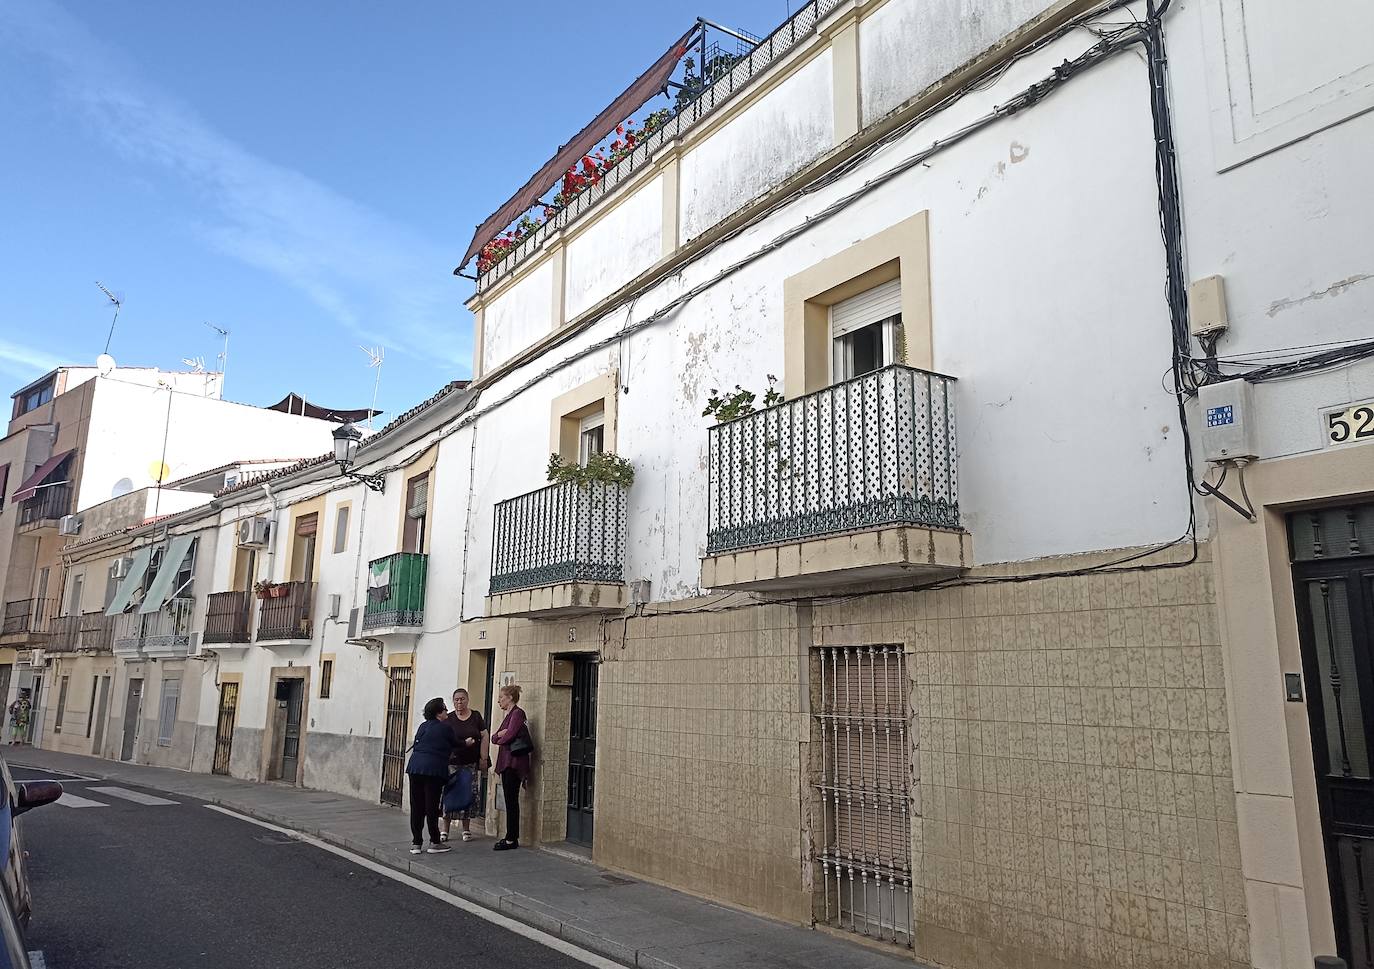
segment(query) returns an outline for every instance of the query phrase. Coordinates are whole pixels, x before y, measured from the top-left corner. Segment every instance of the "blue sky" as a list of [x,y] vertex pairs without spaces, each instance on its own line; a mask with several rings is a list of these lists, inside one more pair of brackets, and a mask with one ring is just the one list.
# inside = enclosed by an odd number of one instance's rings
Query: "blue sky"
[[695,8],[614,0],[598,4],[429,2],[389,5],[363,0],[289,3],[247,0],[231,5],[143,0],[0,0],[0,386],[5,394],[60,363],[90,363],[103,350],[111,316],[96,279],[125,299],[110,351],[121,364],[182,368],[182,358],[201,357],[213,368],[221,345],[205,321],[231,330],[226,396],[265,405],[293,390],[328,406],[365,406],[373,385],[360,344],[387,348],[378,405],[394,415],[471,369],[471,318],[462,305],[472,284],[451,275],[474,227],[700,15],[763,35],[787,16],[787,0],[701,0]]

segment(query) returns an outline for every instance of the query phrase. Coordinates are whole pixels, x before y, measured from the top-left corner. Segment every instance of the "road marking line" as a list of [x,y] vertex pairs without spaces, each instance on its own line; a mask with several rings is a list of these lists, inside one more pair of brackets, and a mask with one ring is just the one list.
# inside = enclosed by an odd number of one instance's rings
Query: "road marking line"
[[54,803],[69,808],[79,808],[108,807],[109,805],[103,802],[87,799],[65,791]]
[[338,847],[315,837],[251,817],[214,804],[205,804],[206,808],[239,820],[281,833],[346,859],[353,863],[431,896],[461,910],[597,969],[626,969],[623,964],[578,947],[564,940],[437,888],[424,881]]
[[146,805],[176,805],[178,802],[138,792],[117,787],[107,786],[109,787],[89,787],[89,791],[116,797],[136,803]]

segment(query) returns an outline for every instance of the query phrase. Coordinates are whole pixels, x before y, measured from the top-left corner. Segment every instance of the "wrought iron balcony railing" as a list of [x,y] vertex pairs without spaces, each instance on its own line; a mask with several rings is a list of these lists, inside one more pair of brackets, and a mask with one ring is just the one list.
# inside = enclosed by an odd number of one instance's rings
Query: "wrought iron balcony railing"
[[848,531],[896,525],[955,528],[959,525],[954,406],[952,396],[954,379],[896,364],[709,429],[708,555]]
[[83,650],[96,650],[107,651],[113,648],[117,616],[105,616],[103,610],[82,613],[79,629],[79,648]]
[[54,523],[70,512],[72,501],[72,488],[68,485],[42,486],[35,496],[20,503],[18,525],[19,529],[36,528],[45,524]]
[[52,621],[57,611],[57,600],[49,598],[32,598],[5,603],[3,619],[0,623],[0,635],[45,635],[49,632]]
[[252,637],[251,617],[252,605],[252,594],[247,591],[230,591],[211,594],[207,598],[207,610],[202,641],[207,644],[248,644]]
[[565,481],[496,504],[495,514],[491,594],[566,582],[623,583],[626,530],[626,489],[621,485],[595,481],[584,485]]
[[286,594],[260,599],[257,640],[309,640],[312,635],[313,607],[315,587],[313,582],[295,581],[280,584],[276,587],[286,589]]
[[50,636],[46,648],[49,653],[62,653],[75,652],[79,647],[81,615],[67,615],[54,618],[50,626]]
[[170,599],[159,611],[148,613],[130,612],[114,617],[113,649],[117,654],[126,656],[144,652],[155,655],[166,655],[189,650],[194,601],[190,596]]
[[843,0],[810,0],[801,4],[791,16],[764,38],[727,73],[712,79],[699,96],[683,104],[667,122],[642,141],[604,174],[597,183],[579,194],[544,223],[530,233],[494,266],[480,277],[477,289],[484,291],[512,273],[516,267],[538,251],[552,234],[566,228],[649,164],[664,146],[676,142],[795,48],[815,34],[818,23],[840,5]]
[[403,626],[423,626],[426,590],[427,555],[423,553],[396,553],[373,561],[369,564],[367,596],[362,621],[362,628],[369,629]]

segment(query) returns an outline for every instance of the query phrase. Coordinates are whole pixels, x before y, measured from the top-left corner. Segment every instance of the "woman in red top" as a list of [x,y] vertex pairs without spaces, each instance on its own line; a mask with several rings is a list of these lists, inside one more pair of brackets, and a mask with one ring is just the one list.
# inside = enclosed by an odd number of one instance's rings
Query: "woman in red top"
[[[490,738],[499,748],[496,764],[496,772],[501,779],[506,811],[506,836],[495,844],[494,849],[500,851],[518,848],[520,825],[519,796],[521,788],[529,779],[532,747],[526,715],[518,705],[521,689],[514,684],[501,687],[498,697],[498,705],[506,713],[501,725]],[[522,748],[521,752],[512,752],[511,745]]]

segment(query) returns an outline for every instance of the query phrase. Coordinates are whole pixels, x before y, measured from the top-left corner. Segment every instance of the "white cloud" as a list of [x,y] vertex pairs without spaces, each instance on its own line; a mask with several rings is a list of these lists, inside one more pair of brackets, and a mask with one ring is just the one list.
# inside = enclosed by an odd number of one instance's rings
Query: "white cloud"
[[27,382],[58,367],[60,363],[59,359],[42,350],[0,339],[0,372]]
[[88,124],[130,160],[164,170],[205,194],[214,205],[210,214],[196,213],[199,229],[210,245],[293,285],[361,339],[466,371],[471,359],[471,344],[459,307],[460,287],[447,275],[455,254],[297,171],[257,156],[218,132],[188,107],[143,82],[73,17],[50,0],[0,0],[0,46],[13,43],[45,57],[56,68],[64,94],[80,109]]

